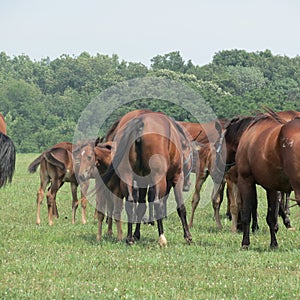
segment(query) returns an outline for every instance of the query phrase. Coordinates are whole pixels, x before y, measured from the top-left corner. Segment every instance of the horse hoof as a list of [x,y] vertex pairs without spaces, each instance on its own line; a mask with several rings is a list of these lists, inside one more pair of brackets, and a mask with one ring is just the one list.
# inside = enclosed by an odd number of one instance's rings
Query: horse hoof
[[248,250],[249,249],[249,245],[242,245],[242,250]]
[[162,235],[164,234],[160,235],[158,243],[159,243],[160,247],[167,247],[167,241],[164,235]]
[[192,237],[190,236],[188,237],[185,238],[185,239],[188,244],[191,244],[192,242]]
[[289,231],[296,231],[296,228],[294,227],[290,227],[286,229]]
[[131,239],[127,238],[126,240],[126,244],[130,245],[130,246],[134,244],[135,243],[133,238],[129,238]]

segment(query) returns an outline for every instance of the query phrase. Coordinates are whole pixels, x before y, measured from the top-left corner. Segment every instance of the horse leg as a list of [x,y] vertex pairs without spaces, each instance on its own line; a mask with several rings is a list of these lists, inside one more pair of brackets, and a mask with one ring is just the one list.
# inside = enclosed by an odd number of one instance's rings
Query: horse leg
[[102,212],[98,211],[98,230],[96,239],[99,241],[102,239],[102,226],[105,215]]
[[76,211],[78,207],[78,203],[77,190],[78,184],[73,182],[71,182],[70,185],[71,185],[72,201],[72,224],[75,224],[75,219]]
[[240,192],[242,202],[241,219],[243,230],[242,248],[247,250],[250,244],[250,229],[251,215],[253,204],[253,202],[257,201],[256,197],[256,189],[254,181],[250,178],[248,176],[245,180],[245,178],[241,176],[239,176],[238,181],[238,188]]
[[113,207],[114,205],[113,214],[114,218],[116,222],[117,230],[117,238],[120,242],[123,238],[122,225],[121,219],[121,215],[123,208],[123,198],[121,195],[117,196],[114,195],[113,200]]
[[146,210],[146,200],[147,188],[140,188],[139,191],[139,197],[137,207],[137,217],[136,228],[134,233],[134,237],[137,241],[138,240],[140,239],[140,227],[142,219],[145,214]]
[[207,178],[208,176],[208,172],[206,171],[202,172],[197,172],[196,177],[195,189],[192,200],[192,210],[190,219],[189,224],[189,228],[191,228],[193,227],[193,223],[195,211],[200,201],[200,192],[203,184]]
[[214,217],[216,222],[219,229],[222,229],[222,225],[220,219],[220,207],[223,200],[223,194],[225,185],[225,181],[223,181],[220,185],[216,183],[215,182],[212,194],[212,201],[214,212]]
[[235,233],[237,232],[239,208],[238,201],[239,203],[239,198],[238,200],[239,195],[238,191],[237,184],[227,178],[227,193],[228,201],[230,204],[230,212],[232,221],[231,230],[234,234]]
[[37,213],[36,224],[39,225],[40,225],[41,222],[40,217],[40,210],[44,195],[45,191],[45,190],[47,186],[50,181],[48,176],[42,176],[41,174],[40,179],[41,182],[40,187],[37,193]]
[[51,227],[53,224],[53,208],[56,204],[56,199],[55,201],[57,191],[61,185],[61,181],[57,179],[55,181],[54,179],[48,190],[47,195],[48,214],[48,222]]
[[[288,229],[292,229],[292,227],[290,223],[290,220],[287,213],[286,214],[285,206],[286,202],[284,198],[285,197],[285,193],[281,192],[277,192],[279,208],[278,214],[280,215],[286,228]],[[278,230],[278,219],[275,228],[276,233]]]
[[86,213],[87,201],[86,194],[87,196],[87,191],[89,186],[89,182],[87,181],[83,183],[81,187],[81,200],[82,216],[82,224],[86,224],[87,223],[86,218]]
[[182,192],[183,178],[182,179],[183,175],[181,172],[180,178],[175,186],[173,187],[174,191],[175,198],[177,205],[177,212],[180,218],[182,224],[184,235],[184,237],[187,243],[189,243],[192,241],[192,237],[189,231],[189,228],[187,222],[186,213],[186,209],[184,204]]
[[[251,228],[253,233],[255,233],[259,228],[258,224],[257,211],[258,204],[257,200],[257,196],[256,196],[255,197],[255,201],[253,201],[252,212],[252,226]],[[255,190],[255,196],[256,194],[257,192],[256,193],[256,188]]]
[[[135,214],[134,210],[135,204],[133,197],[131,188],[128,185],[127,187],[127,194],[125,204],[125,208],[127,215],[128,220],[126,221],[128,222],[127,233],[126,243],[130,245],[134,244],[134,240],[132,232],[133,224],[135,220]],[[124,189],[125,188],[121,189],[124,190]]]
[[269,226],[271,239],[270,247],[273,248],[277,248],[278,246],[278,244],[276,238],[275,227],[277,223],[278,200],[277,195],[277,191],[271,190],[267,190],[268,209],[267,218],[266,218],[268,226]]
[[152,186],[148,188],[148,201],[149,215],[148,224],[154,226],[154,206],[155,192],[155,188],[156,187]]

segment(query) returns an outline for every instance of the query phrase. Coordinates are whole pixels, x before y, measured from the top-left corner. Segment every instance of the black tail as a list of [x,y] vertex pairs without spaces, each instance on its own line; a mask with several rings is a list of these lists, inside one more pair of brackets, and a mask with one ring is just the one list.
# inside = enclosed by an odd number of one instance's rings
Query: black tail
[[[140,138],[144,125],[142,118],[135,118],[127,124],[125,128],[121,138],[117,145],[116,153],[115,154],[112,162],[105,173],[102,178],[104,183],[107,184],[115,173],[115,169],[118,168],[119,165],[124,157],[124,155],[128,154],[129,149],[133,143],[136,143],[137,147],[137,153],[139,150],[138,144],[140,144]],[[129,157],[125,157],[126,160]]]
[[15,147],[13,143],[9,137],[2,133],[0,133],[0,187],[4,186],[7,182],[11,182],[15,169],[16,152]]
[[43,154],[42,154],[34,160],[29,166],[28,169],[29,173],[35,173],[37,169],[41,162]]

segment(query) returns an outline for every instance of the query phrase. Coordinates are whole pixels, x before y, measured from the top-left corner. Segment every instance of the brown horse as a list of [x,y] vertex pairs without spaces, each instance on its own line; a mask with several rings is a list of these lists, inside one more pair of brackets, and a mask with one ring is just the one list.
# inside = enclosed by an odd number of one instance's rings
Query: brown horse
[[[245,117],[243,118],[236,118],[231,121],[228,125],[225,132],[222,133],[225,135],[226,146],[227,160],[222,159],[222,155],[218,159],[218,163],[225,164],[230,166],[235,164],[235,157],[239,142],[242,135],[249,125],[256,117]],[[230,205],[230,210],[232,218],[232,224],[231,231],[236,232],[237,228],[238,218],[240,211],[242,203],[240,197],[237,187],[237,172],[236,167],[232,167],[226,174],[227,189],[228,197]],[[279,215],[282,217],[284,225],[289,229],[292,229],[289,218],[288,219],[289,212],[288,207],[288,198],[284,201],[283,193],[278,193],[279,209]],[[299,118],[300,113],[295,111],[285,111],[277,113],[283,120],[288,121],[298,116]],[[253,216],[252,230],[253,232],[258,229],[257,220],[257,211],[256,213],[257,204],[253,205],[252,218]],[[272,110],[268,110],[271,112],[268,115],[272,114]],[[278,228],[278,225],[275,226]]]
[[[72,223],[75,224],[75,217],[78,204],[77,190],[78,184],[75,174],[72,153],[73,144],[68,142],[62,142],[45,151],[29,165],[28,170],[31,174],[35,172],[40,165],[40,186],[37,195],[37,215],[36,224],[40,225],[41,222],[40,217],[40,207],[44,196],[45,190],[49,183],[51,183],[47,193],[48,217],[49,226],[53,225],[53,216],[58,217],[58,213],[56,205],[56,195],[61,186],[66,182],[70,182],[72,195]],[[84,195],[86,191],[82,193],[81,201],[82,211],[82,223],[86,224],[86,208],[87,200]],[[85,191],[88,188],[88,184],[82,187]]]
[[[91,178],[95,178],[99,185],[99,180],[98,175],[95,171],[95,167],[98,170],[99,176],[102,176],[107,170],[112,161],[112,154],[111,152],[113,143],[111,141],[102,143],[102,139],[97,139],[97,140],[87,144],[72,153],[77,156],[80,155],[80,159],[78,163],[78,167],[76,170],[76,176],[81,185],[87,182]],[[108,218],[108,235],[112,235],[112,216],[114,216],[117,225],[117,229],[118,233],[117,238],[118,240],[122,240],[122,232],[121,217],[122,207],[118,208],[117,203],[115,206],[113,198],[112,201],[105,201],[101,203],[101,209],[95,209],[95,215],[98,219],[98,227],[97,240],[100,240],[102,237],[102,225],[106,213]],[[76,152],[80,149],[80,153]],[[96,202],[100,202],[97,199]],[[106,198],[103,199],[107,200]]]
[[242,222],[243,226],[243,237],[242,244],[243,248],[248,248],[250,243],[249,233],[250,211],[257,201],[255,185],[259,184],[267,191],[268,207],[267,222],[270,228],[271,242],[270,247],[277,247],[278,245],[275,234],[277,221],[276,214],[278,207],[277,191],[288,193],[294,190],[297,203],[300,205],[300,140],[299,136],[300,124],[300,119],[295,119],[291,121],[287,122],[280,118],[279,115],[274,114],[272,117],[268,116],[264,118],[260,118],[256,120],[250,125],[242,136],[237,151],[236,156],[238,179],[238,186],[241,196],[243,204]]
[[[186,220],[186,210],[183,202],[182,191],[184,175],[183,174],[183,163],[184,159],[182,153],[190,149],[188,140],[183,141],[183,132],[179,133],[178,126],[169,118],[161,113],[153,113],[149,112],[136,117],[127,123],[115,136],[116,150],[112,163],[103,177],[103,181],[110,189],[114,186],[118,186],[118,196],[121,202],[124,196],[126,200],[125,206],[128,218],[128,232],[126,241],[130,244],[134,243],[134,239],[132,235],[132,223],[137,222],[139,223],[144,212],[135,216],[133,212],[134,203],[133,182],[136,182],[139,189],[144,195],[149,185],[155,187],[155,193],[154,206],[158,225],[159,237],[159,242],[161,246],[166,246],[166,240],[164,233],[162,220],[164,216],[164,200],[173,186],[177,205],[177,211],[182,223],[185,238],[189,243],[191,239]],[[111,181],[115,181],[112,186]]]
[[[218,172],[215,172],[216,146],[215,144],[218,140],[220,136],[220,131],[228,121],[226,120],[218,120],[201,124],[199,123],[177,122],[182,125],[189,134],[190,140],[198,142],[199,146],[196,152],[196,163],[195,170],[196,174],[195,189],[192,200],[192,210],[188,228],[192,229],[195,211],[200,201],[200,192],[203,185],[209,175],[210,175],[215,183],[211,198],[214,211],[214,215],[218,228],[222,228],[219,211],[220,211],[220,206],[223,200],[223,195],[225,183],[222,176],[220,177]],[[216,123],[218,123],[220,128],[218,131],[216,128]]]
[[13,143],[10,138],[6,135],[6,124],[3,116],[0,112],[0,188],[6,185],[7,182],[11,182],[15,170],[16,152],[15,147]]

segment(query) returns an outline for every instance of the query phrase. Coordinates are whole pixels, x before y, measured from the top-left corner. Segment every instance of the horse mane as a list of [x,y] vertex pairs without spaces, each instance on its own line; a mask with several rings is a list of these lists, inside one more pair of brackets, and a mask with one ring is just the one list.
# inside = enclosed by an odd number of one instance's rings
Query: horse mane
[[226,129],[225,138],[227,142],[235,144],[238,144],[240,138],[246,129],[251,125],[255,118],[256,117],[250,116],[246,117],[242,117],[234,118],[226,124],[225,129]]

